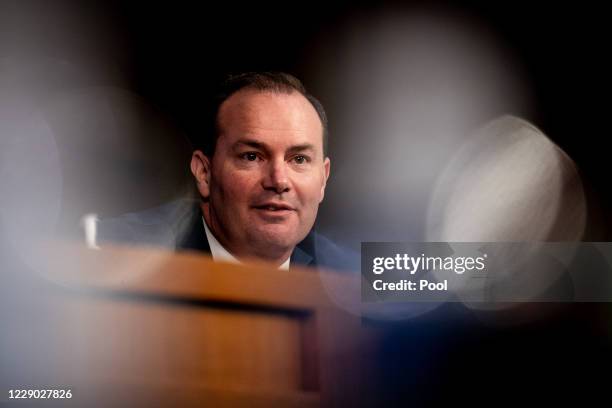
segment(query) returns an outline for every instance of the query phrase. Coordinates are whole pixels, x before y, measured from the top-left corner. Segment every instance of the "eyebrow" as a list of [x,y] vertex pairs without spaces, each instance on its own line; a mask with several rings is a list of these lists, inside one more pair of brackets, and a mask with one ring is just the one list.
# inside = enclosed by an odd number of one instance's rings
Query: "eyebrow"
[[[266,144],[253,139],[241,139],[234,143],[234,148],[244,145],[265,151],[270,151]],[[290,147],[287,151],[289,153],[294,153],[308,151],[315,151],[315,146],[309,143],[304,144],[296,145]]]
[[311,144],[306,143],[306,144],[297,145],[293,146],[288,149],[288,152],[293,153],[308,151],[313,151],[314,153],[315,149],[314,146]]
[[266,150],[266,146],[265,144],[252,139],[241,139],[237,141],[236,141],[233,146],[235,148],[241,146],[239,145],[244,145],[258,149],[265,150]]

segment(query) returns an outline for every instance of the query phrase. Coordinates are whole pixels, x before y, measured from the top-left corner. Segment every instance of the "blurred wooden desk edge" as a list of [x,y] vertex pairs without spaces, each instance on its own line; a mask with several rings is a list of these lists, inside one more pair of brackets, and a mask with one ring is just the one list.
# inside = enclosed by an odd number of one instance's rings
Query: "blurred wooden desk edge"
[[359,313],[360,275],[295,268],[283,272],[264,264],[240,265],[216,263],[209,258],[195,253],[176,253],[150,248],[109,247],[102,250],[92,250],[64,243],[46,247],[44,277],[63,289],[53,295],[60,303],[53,351],[59,360],[71,361],[58,371],[61,377],[83,385],[90,403],[109,393],[114,405],[122,401],[131,401],[131,405],[167,405],[157,401],[177,401],[186,406],[211,403],[215,406],[333,406],[357,401],[365,362],[360,348],[367,344],[368,335],[361,326]]
[[72,391],[73,395],[72,402],[65,401],[67,405],[85,403],[91,407],[165,407],[174,406],[186,408],[208,406],[217,408],[234,407],[266,408],[273,407],[302,408],[313,408],[321,406],[321,400],[318,392],[257,390],[250,387],[240,387],[232,386],[216,387],[182,381],[178,382],[170,380],[158,380],[153,383],[139,378],[122,378],[119,384],[115,378],[98,378],[94,386],[75,384]]
[[46,260],[45,276],[59,285],[74,288],[127,292],[193,299],[221,300],[296,309],[306,309],[326,307],[337,307],[336,298],[330,296],[330,292],[341,297],[352,310],[358,310],[360,298],[360,282],[358,273],[353,274],[299,267],[293,267],[287,271],[281,271],[264,263],[235,264],[213,262],[209,256],[196,252],[174,252],[157,248],[139,247],[108,246],[101,250],[91,250],[80,245],[68,243],[50,245],[41,254]]

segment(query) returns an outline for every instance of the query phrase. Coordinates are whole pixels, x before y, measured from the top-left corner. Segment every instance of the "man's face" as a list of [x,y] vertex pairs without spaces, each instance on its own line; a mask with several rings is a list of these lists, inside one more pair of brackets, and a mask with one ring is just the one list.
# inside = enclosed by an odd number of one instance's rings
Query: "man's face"
[[289,94],[266,92],[246,89],[238,92],[231,96],[221,105],[218,116],[220,131],[212,161],[204,160],[205,179],[202,183],[194,170],[201,195],[209,201],[203,205],[204,215],[208,224],[219,241],[233,254],[240,257],[254,257],[277,261],[289,256],[295,245],[305,237],[313,226],[319,205],[323,198],[330,165],[329,159],[324,157],[322,139],[322,124],[315,110],[306,98],[297,92]]

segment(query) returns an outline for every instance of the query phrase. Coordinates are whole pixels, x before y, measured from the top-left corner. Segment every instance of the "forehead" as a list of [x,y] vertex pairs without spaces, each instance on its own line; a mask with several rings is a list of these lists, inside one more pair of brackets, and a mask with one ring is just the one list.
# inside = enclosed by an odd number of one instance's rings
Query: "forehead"
[[246,137],[259,139],[263,142],[286,145],[309,143],[322,148],[322,139],[323,131],[321,122],[316,111],[309,101],[297,91],[289,94],[245,89],[238,91],[223,102],[220,108],[218,117],[220,132],[220,138],[230,143],[241,138]]

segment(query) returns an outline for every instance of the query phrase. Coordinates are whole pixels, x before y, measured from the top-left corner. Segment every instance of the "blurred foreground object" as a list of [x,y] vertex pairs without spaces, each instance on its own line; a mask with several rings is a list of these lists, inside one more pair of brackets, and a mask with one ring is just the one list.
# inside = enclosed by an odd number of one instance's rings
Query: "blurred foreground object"
[[[334,406],[341,401],[352,406],[359,399],[358,384],[365,369],[360,366],[363,354],[357,351],[364,338],[359,316],[348,312],[328,295],[331,289],[344,293],[347,302],[359,302],[359,278],[331,272],[303,270],[280,271],[263,264],[246,266],[211,262],[210,258],[191,253],[178,254],[146,248],[110,248],[94,251],[72,246],[53,244],[43,256],[46,266],[43,277],[50,282],[37,290],[48,325],[36,328],[38,344],[35,348],[26,339],[28,331],[12,320],[7,335],[11,360],[32,376],[27,379],[36,387],[48,384],[59,384],[72,390],[73,399],[61,402],[69,406],[262,406],[304,407]],[[21,378],[8,378],[12,384],[20,384]],[[30,359],[39,354],[45,355],[45,359]]]
[[586,224],[586,204],[581,180],[573,160],[538,129],[524,120],[510,116],[504,116],[490,122],[481,128],[456,153],[439,178],[429,209],[428,226],[428,241],[483,242],[546,241],[577,241],[581,239]]
[[[580,176],[573,160],[538,129],[527,121],[511,116],[503,116],[484,125],[459,149],[441,174],[436,185],[429,208],[427,235],[428,241],[457,242],[513,242],[518,244],[505,246],[502,253],[489,253],[489,260],[499,262],[490,265],[495,274],[487,274],[486,279],[465,281],[465,292],[478,292],[483,302],[493,302],[500,298],[510,298],[520,292],[522,301],[539,299],[563,279],[566,266],[572,261],[573,252],[568,250],[563,259],[542,259],[537,257],[538,244],[520,245],[520,241],[533,243],[549,241],[573,242],[582,239],[587,217],[586,201]],[[478,309],[502,309],[516,305],[497,303],[471,302],[468,306]]]

